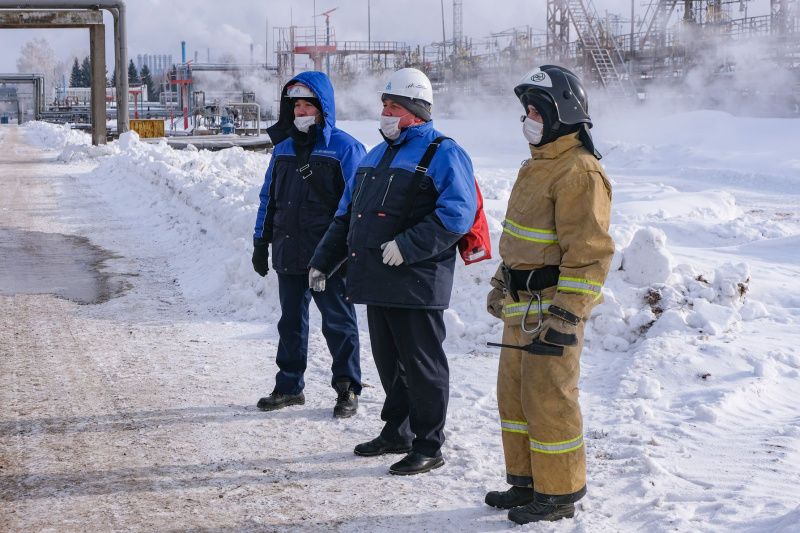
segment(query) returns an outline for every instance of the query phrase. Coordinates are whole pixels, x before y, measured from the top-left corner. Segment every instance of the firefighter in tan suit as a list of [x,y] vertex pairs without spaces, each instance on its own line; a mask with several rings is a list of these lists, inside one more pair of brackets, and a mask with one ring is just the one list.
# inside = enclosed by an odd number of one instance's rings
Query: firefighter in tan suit
[[574,517],[574,504],[586,493],[586,457],[583,442],[583,426],[577,389],[584,326],[592,308],[603,300],[601,291],[615,248],[609,233],[611,187],[600,164],[589,133],[591,125],[584,88],[573,72],[547,64],[528,73],[514,90],[528,114],[523,119],[523,133],[530,145],[531,159],[524,162],[510,196],[499,247],[503,263],[491,281],[493,288],[487,299],[487,311],[505,322],[497,383],[497,393],[509,490],[488,492],[486,504],[509,510],[509,519],[521,524],[543,520],[550,521]]

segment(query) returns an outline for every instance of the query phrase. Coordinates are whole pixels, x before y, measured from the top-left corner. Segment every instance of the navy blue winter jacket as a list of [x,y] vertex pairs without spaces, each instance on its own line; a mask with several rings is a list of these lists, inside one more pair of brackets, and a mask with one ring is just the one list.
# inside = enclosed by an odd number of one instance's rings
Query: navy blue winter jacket
[[[384,142],[374,148],[366,155],[356,173],[355,187],[348,183],[334,220],[309,264],[326,274],[333,272],[341,261],[348,259],[347,298],[352,303],[407,308],[446,309],[449,304],[453,281],[457,241],[473,224],[477,206],[477,198],[472,163],[465,151],[452,140],[444,141],[436,153],[422,182],[408,217],[396,236],[393,231],[407,200],[415,169],[431,141],[443,134],[435,130],[432,121],[406,129],[393,143]],[[400,266],[383,265],[381,245],[395,239],[404,261]]]
[[288,274],[307,273],[309,262],[318,244],[334,217],[335,208],[329,207],[299,172],[295,140],[288,136],[293,133],[296,138],[305,137],[293,127],[294,115],[292,99],[284,98],[287,87],[299,82],[309,87],[319,98],[325,125],[315,125],[316,141],[309,157],[313,178],[335,205],[354,179],[356,168],[366,152],[362,144],[347,133],[335,127],[335,106],[332,86],[327,76],[319,72],[304,72],[289,81],[283,89],[279,121],[267,130],[275,146],[262,188],[254,235],[254,245],[272,243],[272,264],[276,272]]

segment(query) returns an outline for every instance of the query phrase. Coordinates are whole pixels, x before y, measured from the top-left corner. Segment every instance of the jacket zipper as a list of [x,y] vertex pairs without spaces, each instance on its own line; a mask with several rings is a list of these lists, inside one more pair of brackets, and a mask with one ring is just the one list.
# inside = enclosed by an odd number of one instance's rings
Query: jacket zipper
[[366,176],[367,178],[367,174],[366,172],[363,176],[355,195],[354,199],[352,203],[353,207],[355,207],[365,184]]
[[393,173],[389,178],[386,190],[382,200],[381,206],[383,206],[387,197],[389,190],[391,186],[394,175]]

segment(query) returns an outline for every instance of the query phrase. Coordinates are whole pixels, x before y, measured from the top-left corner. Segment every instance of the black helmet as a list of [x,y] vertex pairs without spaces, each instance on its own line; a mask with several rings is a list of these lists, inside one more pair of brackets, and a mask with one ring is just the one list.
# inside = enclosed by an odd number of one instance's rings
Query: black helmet
[[[595,148],[589,129],[593,126],[588,111],[588,99],[585,89],[576,75],[566,68],[554,65],[543,65],[525,74],[514,90],[527,115],[529,105],[534,105],[546,121],[543,138],[539,146],[551,142],[557,138],[578,131],[578,137],[587,149],[599,160],[601,156]],[[555,112],[555,117],[547,117],[551,104]]]
[[545,94],[555,105],[558,121],[565,125],[572,125],[586,123],[590,128],[592,124],[588,112],[588,100],[586,92],[578,77],[568,69],[554,65],[543,65],[527,73],[514,89],[516,96],[520,99],[527,114],[527,106],[523,99],[524,95],[529,92],[540,95]]

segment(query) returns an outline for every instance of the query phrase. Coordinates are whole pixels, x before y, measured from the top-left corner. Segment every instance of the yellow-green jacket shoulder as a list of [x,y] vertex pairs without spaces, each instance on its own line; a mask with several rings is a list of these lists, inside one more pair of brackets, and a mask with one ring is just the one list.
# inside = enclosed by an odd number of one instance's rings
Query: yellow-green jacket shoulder
[[[591,308],[602,300],[601,288],[606,278],[614,251],[614,244],[608,232],[611,212],[611,186],[601,165],[573,133],[541,147],[530,146],[532,156],[520,170],[510,196],[499,245],[500,257],[509,268],[526,270],[557,264],[560,268],[559,286],[542,292],[544,300],[579,316],[587,317]],[[508,323],[518,323],[519,317],[509,309]],[[508,296],[506,304],[515,304]],[[533,314],[529,319],[535,321],[537,317]]]

